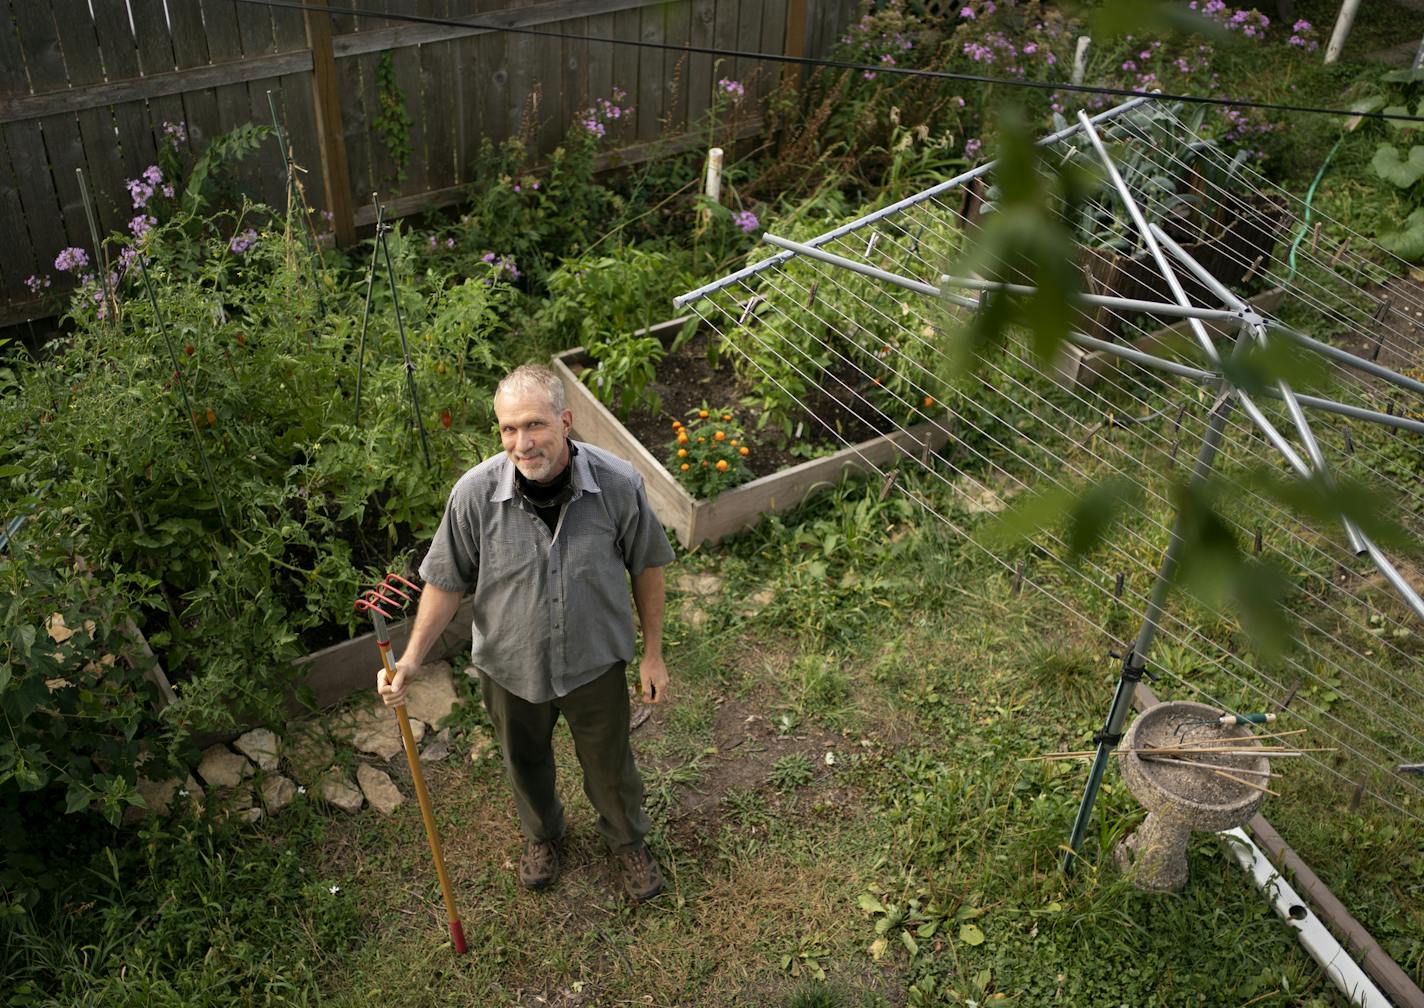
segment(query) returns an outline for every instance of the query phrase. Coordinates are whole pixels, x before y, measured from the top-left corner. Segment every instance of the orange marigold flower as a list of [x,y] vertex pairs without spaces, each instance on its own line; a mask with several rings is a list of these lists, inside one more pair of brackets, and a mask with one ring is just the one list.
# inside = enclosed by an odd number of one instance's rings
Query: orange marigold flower
[[689,442],[689,436],[684,432],[679,432],[677,439],[677,444],[684,445]]
[[686,472],[690,469],[690,465],[687,463],[682,463],[680,467],[680,471]]
[[718,430],[713,434],[714,440],[719,441],[719,442],[725,440],[726,437],[725,432]]
[[698,414],[699,418],[705,419],[709,417],[709,411],[705,409],[699,409]]
[[749,455],[749,449],[745,446],[739,447],[739,454],[744,457]]
[[728,462],[724,459],[717,461],[715,468],[720,472],[725,472],[729,467]]
[[687,449],[683,448],[679,448],[677,452],[677,457],[681,458],[685,458],[688,454]]
[[698,443],[704,443],[706,439],[705,436],[699,436],[697,439]]
[[727,413],[722,414],[722,419],[725,421],[731,421],[733,414]]
[[674,431],[681,429],[683,425],[680,421],[674,420],[671,425]]
[[710,464],[708,460],[703,460],[702,464],[704,468],[709,467]]
[[924,406],[927,408],[933,407],[935,405],[935,401],[934,397],[930,396],[925,396],[924,401]]

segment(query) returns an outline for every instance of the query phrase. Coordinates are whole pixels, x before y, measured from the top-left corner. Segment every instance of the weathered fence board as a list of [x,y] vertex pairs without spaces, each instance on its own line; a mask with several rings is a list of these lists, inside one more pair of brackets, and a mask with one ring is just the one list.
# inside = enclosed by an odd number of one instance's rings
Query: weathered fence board
[[[55,0],[51,3],[0,0],[0,192],[4,227],[19,239],[0,265],[0,326],[45,310],[23,285],[30,273],[52,273],[53,256],[66,245],[91,245],[74,169],[84,168],[104,231],[124,230],[135,212],[123,183],[156,162],[164,122],[185,123],[191,152],[243,122],[270,123],[269,90],[314,208],[328,209],[324,172],[339,159],[352,202],[342,233],[371,222],[370,193],[377,190],[396,214],[449,205],[473,179],[482,141],[522,136],[536,162],[551,152],[579,113],[621,87],[635,113],[608,125],[609,164],[637,162],[665,150],[689,150],[696,138],[661,144],[665,129],[701,128],[721,77],[741,79],[747,88],[743,114],[727,131],[742,136],[759,120],[759,102],[782,75],[776,64],[617,44],[618,39],[780,53],[797,45],[814,54],[818,39],[837,36],[855,0],[328,0],[331,36],[321,42],[335,81],[333,101],[321,106],[314,82],[317,62],[303,13],[229,0]],[[280,150],[273,142],[236,165],[235,177],[254,199],[282,206],[288,182]],[[394,73],[383,97],[402,101],[410,119],[411,158],[399,183],[389,141],[374,130],[383,95],[376,72],[386,56]],[[429,24],[351,14],[353,9],[454,19],[462,25]],[[503,31],[527,26],[548,36]],[[801,10],[788,30],[788,6]]]

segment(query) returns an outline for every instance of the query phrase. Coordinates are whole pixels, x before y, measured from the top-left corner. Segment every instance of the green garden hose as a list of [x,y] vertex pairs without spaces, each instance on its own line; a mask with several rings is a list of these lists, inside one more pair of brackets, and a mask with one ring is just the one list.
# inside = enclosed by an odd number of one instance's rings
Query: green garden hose
[[1290,248],[1287,259],[1288,269],[1287,282],[1293,280],[1297,271],[1296,254],[1309,229],[1312,210],[1312,203],[1317,187],[1344,138],[1342,134],[1336,141],[1325,157],[1308,189],[1304,199],[1305,206],[1300,229]]

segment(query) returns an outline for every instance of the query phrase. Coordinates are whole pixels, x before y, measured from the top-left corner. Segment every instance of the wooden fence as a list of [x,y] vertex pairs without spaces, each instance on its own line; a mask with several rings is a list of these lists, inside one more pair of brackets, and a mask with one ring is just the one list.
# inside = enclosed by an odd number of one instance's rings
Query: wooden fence
[[[370,194],[379,191],[392,214],[401,215],[458,202],[471,180],[482,141],[526,135],[538,155],[552,151],[578,112],[621,87],[636,112],[610,128],[614,160],[629,164],[667,151],[663,138],[704,117],[721,76],[746,84],[745,107],[756,110],[787,65],[593,41],[616,39],[797,55],[828,53],[856,7],[855,0],[356,0],[306,0],[309,7],[329,6],[330,14],[267,6],[244,0],[0,0],[0,227],[8,246],[0,262],[0,326],[53,313],[65,276],[55,276],[54,257],[65,246],[93,249],[76,168],[83,169],[102,233],[125,230],[136,211],[126,184],[155,162],[166,124],[182,124],[194,153],[213,137],[247,122],[271,123],[273,103],[305,175],[308,201],[331,216],[338,242],[351,242],[356,228],[373,222]],[[254,199],[280,206],[285,200],[286,174],[280,148],[268,142],[237,169],[243,187]],[[383,104],[396,99],[405,109],[410,125],[394,143],[377,128]],[[371,16],[371,12],[479,22],[480,27],[460,27]],[[48,296],[34,296],[25,284],[28,276],[55,277]],[[396,152],[409,149],[403,178],[397,181]],[[754,132],[761,123],[755,113],[742,119],[743,132]],[[559,34],[560,38],[512,32],[515,27]]]

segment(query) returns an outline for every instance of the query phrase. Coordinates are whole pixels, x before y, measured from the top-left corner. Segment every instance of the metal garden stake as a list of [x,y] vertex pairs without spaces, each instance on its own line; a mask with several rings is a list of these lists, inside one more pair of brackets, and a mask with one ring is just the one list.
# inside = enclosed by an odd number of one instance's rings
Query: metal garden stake
[[[462,954],[468,949],[443,858],[439,836],[406,708],[403,703],[395,708],[404,748],[447,913],[450,933],[455,951]],[[370,613],[376,631],[377,641],[388,680],[394,677],[395,670],[391,655],[391,643],[386,621],[391,618],[391,612],[403,609],[422,589],[405,579],[392,573],[377,587],[364,593],[355,603],[356,610]]]

